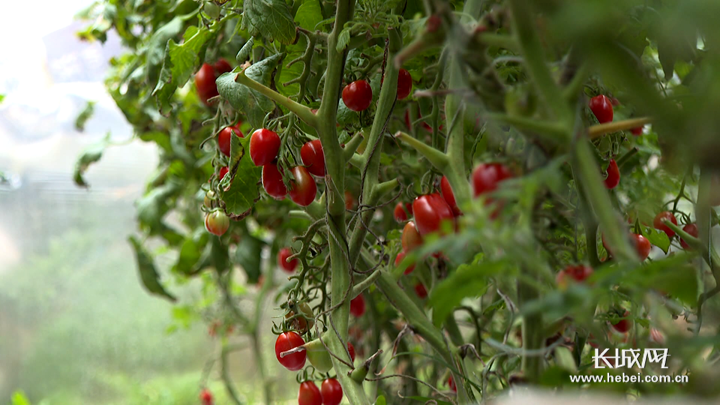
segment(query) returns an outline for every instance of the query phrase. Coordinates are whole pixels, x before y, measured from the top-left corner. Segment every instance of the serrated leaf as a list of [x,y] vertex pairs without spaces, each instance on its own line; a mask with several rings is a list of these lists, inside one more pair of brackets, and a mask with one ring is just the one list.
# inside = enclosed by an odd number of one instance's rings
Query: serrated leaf
[[139,273],[143,286],[152,294],[157,295],[168,299],[173,302],[177,300],[174,296],[167,292],[160,282],[159,279],[159,275],[151,258],[138,239],[134,236],[130,236],[128,239],[134,250]]
[[[234,108],[246,114],[249,122],[253,127],[257,128],[262,126],[265,115],[273,111],[275,107],[273,102],[258,92],[236,82],[237,73],[225,73],[218,78],[216,82],[219,94],[225,99],[229,101]],[[249,67],[245,71],[245,75],[249,78],[263,85],[269,85],[272,72],[283,55],[276,54],[257,63]]]
[[230,172],[223,180],[223,186],[227,180],[230,187],[223,187],[222,198],[225,203],[227,212],[237,215],[242,215],[252,208],[259,195],[259,184],[262,168],[254,165],[248,153],[249,147],[250,137],[243,138],[235,137],[231,137],[231,163]]
[[350,38],[350,27],[345,27],[341,32],[338,38],[338,41],[336,46],[336,50],[339,52],[343,51],[348,44],[349,44]]
[[247,60],[248,60],[251,54],[253,47],[254,43],[254,39],[252,36],[242,47],[236,56],[236,61],[239,63],[243,63]]
[[312,31],[316,29],[317,24],[323,20],[322,11],[320,4],[318,0],[306,0],[298,9],[295,16],[295,20],[299,26],[307,30]]
[[243,8],[242,29],[248,31],[252,36],[261,35],[269,41],[277,40],[284,44],[290,44],[295,41],[296,33],[295,24],[291,12],[290,6],[283,0],[245,0],[243,4]]
[[487,282],[488,278],[501,273],[503,269],[509,268],[509,264],[505,262],[481,262],[479,263],[460,265],[457,270],[442,281],[433,289],[429,300],[428,305],[433,308],[433,322],[436,326],[440,326],[451,313],[455,307],[459,305],[464,298],[469,297],[475,297],[484,294],[488,286]]
[[262,262],[261,255],[265,242],[251,235],[246,235],[238,245],[235,253],[234,262],[241,266],[241,267],[246,274],[248,283],[253,284],[257,284],[261,271],[261,266]]
[[108,142],[108,138],[106,136],[105,140],[99,143],[88,147],[80,156],[76,162],[73,177],[75,184],[80,187],[88,188],[89,184],[85,180],[83,176],[91,164],[100,161]]
[[214,36],[215,32],[205,28],[201,29],[195,26],[191,26],[185,31],[183,43],[180,45],[171,39],[167,43],[163,65],[158,82],[152,94],[156,98],[160,112],[166,112],[169,107],[169,103],[177,88],[184,86],[187,81],[196,70],[200,66],[208,40]]
[[75,129],[83,133],[85,126],[86,122],[91,118],[94,112],[94,108],[95,102],[93,101],[88,101],[84,109],[80,112],[76,118],[75,123]]

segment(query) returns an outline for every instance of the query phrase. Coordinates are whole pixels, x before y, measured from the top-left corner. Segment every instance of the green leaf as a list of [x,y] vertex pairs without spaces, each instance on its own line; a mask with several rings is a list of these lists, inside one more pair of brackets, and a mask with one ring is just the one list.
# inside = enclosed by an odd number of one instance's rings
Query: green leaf
[[652,245],[656,246],[663,250],[663,252],[667,254],[669,248],[671,243],[669,238],[666,233],[660,230],[654,228],[642,226],[641,231],[642,235],[646,237]]
[[322,11],[320,4],[318,0],[306,0],[298,9],[295,16],[295,20],[299,26],[307,30],[312,31],[316,29],[317,24],[323,20]]
[[156,98],[161,112],[166,112],[169,108],[169,103],[177,88],[184,86],[187,81],[200,65],[203,59],[207,42],[215,35],[214,31],[207,29],[201,29],[195,26],[191,26],[185,31],[183,44],[181,46],[171,39],[167,44],[164,60],[158,83],[152,93]]
[[375,400],[375,405],[386,405],[386,401],[385,397],[381,395],[382,396],[377,397],[376,402]]
[[338,41],[336,46],[336,50],[339,52],[343,51],[348,44],[349,44],[350,38],[350,27],[345,27],[341,32],[339,36],[338,37]]
[[693,253],[680,252],[672,256],[664,259],[646,263],[640,267],[622,274],[620,282],[622,286],[647,288],[648,289],[655,289],[666,293],[675,298],[688,304],[695,305],[697,301],[698,287],[696,273],[692,264],[692,260],[696,255]]
[[225,273],[230,267],[230,261],[228,251],[228,246],[225,245],[219,237],[213,237],[210,239],[211,257],[211,262],[213,266],[219,274]]
[[539,381],[541,385],[551,387],[558,387],[566,384],[571,380],[569,380],[571,373],[564,368],[557,366],[551,366],[546,369],[541,376]]
[[248,283],[253,284],[257,284],[261,271],[261,266],[262,262],[261,255],[265,242],[251,235],[246,235],[239,244],[235,253],[234,262],[241,266],[242,270],[247,274]]
[[159,231],[165,229],[162,225],[162,217],[166,214],[169,209],[169,199],[181,190],[181,186],[173,181],[169,181],[159,187],[154,188],[136,202],[136,207],[140,223],[150,227],[154,231]]
[[176,298],[165,290],[159,280],[159,275],[151,257],[141,244],[139,240],[134,236],[130,236],[128,239],[134,250],[139,273],[140,273],[141,280],[146,289],[152,294],[166,298],[175,303]]
[[230,172],[223,180],[223,185],[230,181],[229,187],[224,187],[221,196],[226,205],[226,212],[237,215],[242,215],[247,213],[254,205],[255,201],[259,195],[259,184],[262,168],[255,166],[249,156],[249,148],[250,136],[244,138],[234,137],[231,138],[231,167]]
[[11,405],[31,405],[30,401],[28,400],[23,391],[19,390],[20,391],[15,391],[12,396],[11,403]]
[[242,29],[248,31],[252,36],[261,35],[268,40],[273,42],[275,39],[284,44],[290,44],[295,41],[296,33],[295,24],[291,12],[291,7],[283,0],[244,0],[243,7]]
[[200,260],[209,238],[209,233],[203,228],[198,228],[192,235],[184,240],[181,246],[177,261],[172,271],[187,275],[192,275],[199,270],[197,264]]
[[80,187],[88,188],[89,184],[85,180],[83,176],[91,164],[99,161],[108,143],[109,137],[109,133],[104,141],[88,147],[80,156],[76,162],[73,177],[75,184]]
[[75,127],[77,131],[83,132],[86,123],[92,116],[94,112],[94,108],[95,102],[91,101],[88,101],[84,109],[80,112],[76,118],[75,123]]
[[[234,108],[246,114],[249,122],[253,127],[257,128],[262,126],[265,115],[273,111],[275,107],[273,102],[258,92],[234,81],[238,73],[225,73],[218,78],[216,82],[219,94],[225,99],[229,101]],[[249,67],[245,71],[245,75],[249,78],[263,85],[269,85],[271,74],[282,56],[281,54],[276,54],[257,63]]]
[[459,266],[457,270],[442,281],[433,289],[429,300],[428,305],[433,308],[433,322],[436,326],[440,326],[451,313],[455,307],[459,305],[464,298],[469,297],[476,297],[484,294],[488,286],[487,282],[488,278],[502,273],[503,270],[512,266],[506,262],[479,262],[481,263],[466,264]]
[[236,61],[239,63],[243,63],[247,60],[248,60],[252,52],[253,47],[254,43],[254,39],[252,36],[242,47],[236,56]]
[[571,351],[567,347],[563,346],[559,346],[554,349],[554,356],[556,365],[572,373],[577,373],[577,366],[573,355]]

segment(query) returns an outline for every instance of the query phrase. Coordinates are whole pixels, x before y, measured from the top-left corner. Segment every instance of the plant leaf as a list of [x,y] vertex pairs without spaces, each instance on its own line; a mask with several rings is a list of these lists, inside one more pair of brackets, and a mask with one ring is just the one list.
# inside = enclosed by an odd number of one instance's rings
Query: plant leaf
[[128,239],[134,250],[139,273],[142,282],[145,288],[152,294],[166,298],[173,302],[177,300],[174,296],[167,292],[160,282],[159,279],[159,275],[150,256],[135,236],[130,236]]

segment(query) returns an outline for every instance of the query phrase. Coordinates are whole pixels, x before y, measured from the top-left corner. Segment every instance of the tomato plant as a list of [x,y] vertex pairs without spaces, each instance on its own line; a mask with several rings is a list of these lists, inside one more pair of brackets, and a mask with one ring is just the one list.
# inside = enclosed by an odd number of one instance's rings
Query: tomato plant
[[[202,2],[173,0],[120,6],[109,1],[90,14],[97,19],[82,35],[100,40],[114,26],[129,52],[113,61],[107,89],[141,141],[154,143],[158,151],[158,169],[137,204],[138,235],[130,238],[143,284],[151,294],[170,300],[194,278],[204,287],[196,302],[182,302],[196,319],[235,327],[237,334],[214,340],[225,350],[235,347],[227,341],[241,336],[252,344],[265,404],[295,396],[274,378],[310,383],[335,378],[349,404],[395,403],[404,398],[458,404],[490,402],[519,382],[559,390],[571,385],[567,374],[594,374],[593,349],[642,349],[665,342],[675,363],[668,372],[651,366],[642,374],[691,376],[699,381],[711,380],[719,369],[720,351],[713,332],[718,326],[720,272],[715,271],[720,174],[715,156],[720,149],[717,87],[720,65],[716,52],[718,2],[593,2],[589,0],[524,2],[519,0],[427,2],[317,1],[250,0]],[[638,385],[618,383],[611,389],[642,397],[653,393],[716,396],[707,384]],[[277,334],[280,353],[297,350],[277,361],[296,372],[270,378],[262,360],[264,332]],[[83,175],[101,156],[86,152],[76,164],[75,182],[87,187]],[[176,259],[168,266],[156,266],[152,252],[171,252]],[[587,386],[586,391],[607,390],[605,383]],[[286,263],[291,245],[296,259]]]

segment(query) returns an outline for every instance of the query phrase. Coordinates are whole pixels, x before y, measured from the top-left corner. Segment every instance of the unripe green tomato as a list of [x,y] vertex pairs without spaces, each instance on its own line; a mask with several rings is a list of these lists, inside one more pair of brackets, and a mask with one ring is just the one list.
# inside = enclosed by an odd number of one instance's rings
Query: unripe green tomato
[[220,7],[211,1],[206,1],[204,5],[204,12],[212,19],[217,19],[220,15]]
[[528,117],[534,115],[536,108],[536,96],[528,89],[524,86],[513,86],[505,93],[505,108],[508,115],[515,116],[521,116]]
[[321,373],[325,373],[332,369],[333,366],[330,355],[322,344],[318,338],[305,344],[307,356],[307,360],[312,364],[315,369]]

